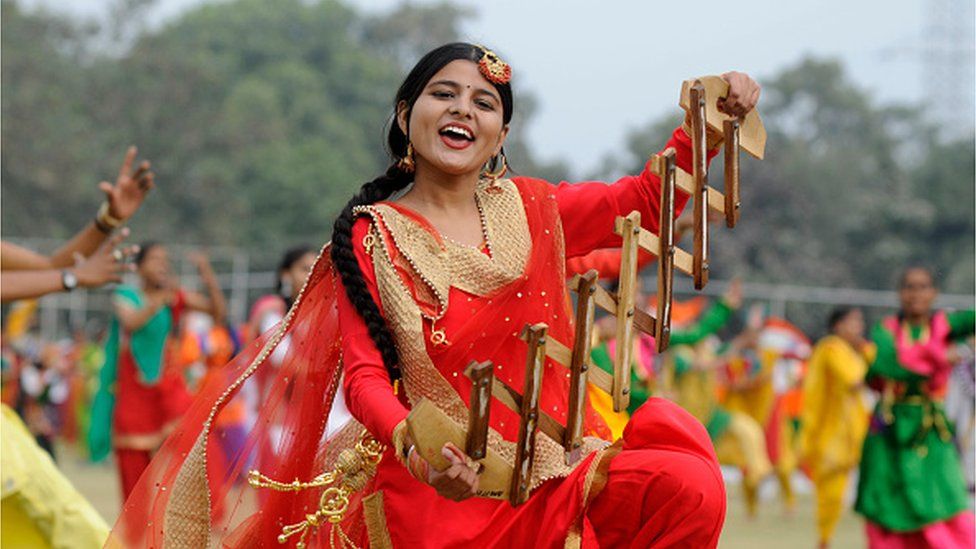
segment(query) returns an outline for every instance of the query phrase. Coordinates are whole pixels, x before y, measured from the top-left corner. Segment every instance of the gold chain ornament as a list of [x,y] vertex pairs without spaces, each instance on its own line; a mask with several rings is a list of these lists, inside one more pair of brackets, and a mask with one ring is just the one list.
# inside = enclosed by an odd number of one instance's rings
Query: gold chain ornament
[[363,489],[368,481],[372,477],[386,447],[373,438],[365,429],[361,434],[354,448],[346,448],[339,453],[334,469],[323,473],[306,482],[297,479],[287,483],[272,479],[255,470],[249,471],[248,482],[252,487],[270,489],[284,492],[326,487],[319,500],[319,507],[315,513],[308,514],[302,522],[284,526],[277,542],[284,544],[292,535],[301,534],[296,548],[305,549],[309,533],[324,522],[333,524],[329,538],[331,547],[336,548],[335,539],[338,534],[340,547],[356,547],[339,525],[344,518],[350,503],[349,499],[352,494]]

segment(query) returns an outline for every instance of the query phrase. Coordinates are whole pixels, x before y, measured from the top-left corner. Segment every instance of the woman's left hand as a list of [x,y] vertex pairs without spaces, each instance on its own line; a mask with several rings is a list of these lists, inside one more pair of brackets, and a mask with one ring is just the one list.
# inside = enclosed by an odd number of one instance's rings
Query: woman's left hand
[[133,166],[137,153],[136,146],[129,146],[118,176],[114,185],[106,181],[100,182],[99,187],[105,194],[109,207],[109,214],[124,221],[128,219],[138,210],[149,191],[154,187],[154,179],[155,175],[150,169],[150,163],[146,161],[141,162],[133,171]]
[[723,73],[722,78],[729,83],[728,94],[724,99],[720,99],[718,103],[719,110],[731,116],[742,117],[757,106],[760,97],[761,86],[747,74],[734,71]]

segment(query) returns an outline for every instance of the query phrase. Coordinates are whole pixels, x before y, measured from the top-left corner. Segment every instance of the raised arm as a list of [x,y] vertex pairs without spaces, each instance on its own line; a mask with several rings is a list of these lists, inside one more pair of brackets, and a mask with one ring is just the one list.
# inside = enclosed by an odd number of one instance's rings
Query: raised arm
[[[609,185],[599,182],[571,184],[563,183],[558,186],[556,194],[564,230],[567,258],[583,255],[598,248],[619,246],[620,239],[612,233],[613,221],[617,216],[626,215],[635,210],[641,213],[642,226],[653,232],[658,233],[660,205],[660,180],[651,172],[649,160],[640,174],[624,177]],[[729,84],[727,98],[717,100],[719,110],[734,116],[743,116],[754,108],[759,99],[760,87],[753,79],[744,73],[731,72],[721,75]],[[691,174],[693,157],[691,139],[687,130],[689,123],[686,117],[685,124],[674,131],[662,150],[672,147],[676,150],[677,167]],[[707,163],[717,154],[722,135],[709,129],[707,135]],[[681,190],[675,190],[675,217],[684,208],[689,196]]]
[[187,308],[209,314],[216,324],[224,324],[226,312],[226,301],[207,256],[200,252],[190,254],[189,259],[196,267],[206,290],[206,295],[197,292],[185,291],[183,295]]
[[[651,171],[649,161],[640,174],[626,176],[611,184],[601,182],[561,183],[557,186],[556,195],[565,237],[567,258],[584,255],[596,249],[620,246],[620,240],[612,231],[614,219],[635,210],[641,213],[642,226],[653,232],[658,233],[660,205],[660,179]],[[682,127],[674,129],[671,137],[662,149],[673,147],[677,154],[677,166],[690,173],[692,160],[691,139]],[[675,214],[680,213],[689,198],[688,194],[676,188],[675,199]],[[718,147],[707,152],[709,162],[718,152]]]
[[154,186],[154,174],[150,170],[150,162],[144,161],[133,171],[137,150],[133,145],[128,150],[115,183],[104,181],[99,184],[99,189],[106,194],[106,201],[95,217],[66,243],[48,257],[7,243],[3,243],[3,270],[30,270],[63,269],[75,265],[78,255],[87,257],[97,250],[113,231],[133,215],[140,207],[146,195]]
[[[406,418],[408,411],[395,394],[381,355],[369,335],[367,327],[344,290],[338,291],[338,308],[343,350],[344,374],[344,388],[347,406],[351,414],[384,444],[391,445],[393,440],[393,432],[397,425]],[[368,288],[375,302],[380,305],[378,289],[372,262],[361,244],[369,226],[369,221],[362,217],[352,228],[352,239],[354,251]]]

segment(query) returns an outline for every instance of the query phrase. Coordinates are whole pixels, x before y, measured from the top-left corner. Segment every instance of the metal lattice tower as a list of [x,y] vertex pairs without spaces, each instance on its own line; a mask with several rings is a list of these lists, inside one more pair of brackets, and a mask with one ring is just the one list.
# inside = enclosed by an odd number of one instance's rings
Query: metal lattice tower
[[947,138],[960,138],[973,133],[976,122],[976,85],[974,81],[974,44],[976,37],[974,30],[974,0],[926,0],[922,5],[924,22],[922,66],[923,89],[931,118],[940,125],[942,135]]

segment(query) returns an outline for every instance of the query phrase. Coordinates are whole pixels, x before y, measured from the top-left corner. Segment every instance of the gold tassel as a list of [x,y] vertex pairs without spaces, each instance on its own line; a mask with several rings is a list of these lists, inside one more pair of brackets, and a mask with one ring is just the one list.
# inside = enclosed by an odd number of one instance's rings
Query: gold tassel
[[268,477],[256,470],[249,471],[248,482],[251,486],[279,491],[299,491],[313,488],[326,487],[319,500],[319,507],[315,513],[306,515],[303,521],[283,527],[277,542],[284,544],[291,536],[300,535],[297,545],[298,549],[305,549],[309,533],[326,521],[333,525],[330,534],[330,545],[335,548],[335,536],[338,534],[341,547],[357,547],[339,526],[350,504],[349,498],[352,494],[364,488],[382,457],[385,447],[364,430],[360,436],[354,449],[347,448],[341,451],[332,471],[324,472],[306,483],[296,479],[290,482],[281,482]]

